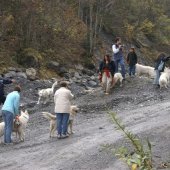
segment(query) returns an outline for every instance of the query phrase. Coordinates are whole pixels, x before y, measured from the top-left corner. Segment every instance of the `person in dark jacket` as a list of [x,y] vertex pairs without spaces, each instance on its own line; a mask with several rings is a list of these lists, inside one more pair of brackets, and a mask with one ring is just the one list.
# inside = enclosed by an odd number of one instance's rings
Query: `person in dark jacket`
[[[158,88],[159,86],[159,79],[162,71],[163,73],[165,68],[165,63],[170,59],[170,55],[169,57],[165,57],[167,56],[163,53],[160,53],[157,58],[155,62],[155,69],[156,75],[155,76],[154,83],[153,84],[157,85]],[[163,65],[161,69],[159,68],[161,67],[159,67],[162,63]]]
[[127,56],[127,62],[129,66],[129,76],[133,76],[132,75],[134,76],[135,75],[137,60],[137,56],[135,52],[135,48],[133,46],[132,48],[131,46],[130,51]]
[[99,69],[99,74],[103,75],[102,76],[102,84],[105,94],[109,94],[110,89],[113,82],[113,79],[115,71],[115,66],[114,61],[112,61],[110,56],[109,55],[105,55],[103,60],[100,64]]
[[2,77],[0,77],[0,104],[4,104],[4,103],[6,99],[6,97],[4,91],[4,84],[8,84],[15,83],[15,80],[14,79],[10,79],[4,78],[3,74],[2,76],[1,74]]

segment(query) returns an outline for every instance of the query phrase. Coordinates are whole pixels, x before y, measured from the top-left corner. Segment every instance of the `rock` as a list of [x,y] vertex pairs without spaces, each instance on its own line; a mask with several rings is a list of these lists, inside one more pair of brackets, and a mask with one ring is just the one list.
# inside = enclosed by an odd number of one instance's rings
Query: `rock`
[[79,64],[74,67],[78,70],[83,70],[84,69],[82,65],[80,64]]
[[26,79],[27,79],[27,77],[26,73],[21,72],[17,72],[16,75],[18,77],[22,77]]
[[93,63],[89,63],[89,62],[85,64],[85,67],[90,70],[95,70],[95,65]]
[[68,69],[67,71],[66,67],[62,66],[57,62],[53,61],[51,61],[47,64],[47,68],[51,69],[55,71],[56,71],[56,73],[60,75],[61,76],[62,76],[66,73],[68,73]]
[[82,78],[78,72],[75,72],[74,75],[75,78],[80,79]]
[[93,76],[94,75],[94,71],[86,69],[83,69],[82,72],[83,74],[87,74],[89,76]]
[[8,70],[10,71],[14,71],[15,73],[17,69],[13,67],[9,67]]
[[30,69],[26,69],[26,75],[29,80],[36,80],[37,78],[37,71],[33,68],[28,68]]
[[16,72],[15,71],[11,71],[7,73],[3,76],[6,78],[12,78],[16,76]]
[[60,66],[58,73],[60,75],[64,75],[62,74],[68,73],[68,72],[66,68],[62,66],[61,68]]
[[87,79],[82,79],[82,83],[86,83],[87,81]]
[[97,78],[95,76],[91,76],[90,78],[91,80],[95,80]]
[[91,80],[89,81],[88,82],[89,86],[94,87],[98,86],[97,85],[97,82]]
[[16,68],[16,72],[25,72],[26,70],[27,69],[21,68]]
[[47,67],[51,69],[56,70],[58,71],[60,64],[59,63],[54,61],[50,61],[47,65]]
[[70,74],[68,73],[64,73],[63,76],[67,79],[71,78],[70,77]]

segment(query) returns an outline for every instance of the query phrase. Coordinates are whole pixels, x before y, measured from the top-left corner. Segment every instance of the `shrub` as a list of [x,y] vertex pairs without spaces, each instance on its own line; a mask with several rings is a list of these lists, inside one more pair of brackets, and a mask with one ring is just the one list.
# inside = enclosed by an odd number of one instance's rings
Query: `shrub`
[[117,128],[123,132],[126,137],[130,142],[132,145],[134,149],[134,152],[132,153],[128,153],[128,149],[124,147],[119,148],[119,150],[117,154],[116,154],[119,158],[124,160],[130,166],[132,170],[152,170],[152,151],[151,144],[147,138],[147,148],[145,147],[144,146],[138,136],[131,133],[130,131],[126,130],[125,126],[121,123],[119,119],[117,118],[116,117],[115,113],[110,113],[113,123],[117,125]]
[[17,59],[17,63],[27,68],[30,67],[36,67],[36,68],[40,66],[40,62],[42,59],[42,57],[40,53],[36,50],[32,48],[27,48],[25,49],[18,54],[16,58]]
[[139,28],[145,35],[149,35],[149,34],[153,33],[154,25],[152,22],[147,19],[145,19],[141,24],[140,28]]

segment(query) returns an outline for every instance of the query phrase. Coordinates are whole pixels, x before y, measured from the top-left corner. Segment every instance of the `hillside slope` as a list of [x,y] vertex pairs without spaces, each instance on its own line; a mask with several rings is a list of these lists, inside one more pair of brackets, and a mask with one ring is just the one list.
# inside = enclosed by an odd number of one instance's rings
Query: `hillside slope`
[[97,58],[102,59],[104,54],[108,53],[112,54],[111,46],[116,36],[120,36],[121,37],[126,48],[124,53],[125,57],[131,45],[136,47],[140,60],[145,64],[150,65],[156,57],[158,53],[163,51],[169,55],[170,51],[170,29],[169,25],[170,21],[169,15],[170,15],[168,7],[170,5],[168,0],[160,1],[152,0],[139,1],[136,4],[136,0],[117,0],[113,1],[107,0],[95,0],[91,1],[87,0],[62,0],[53,0],[45,1],[41,0],[9,1],[1,0],[0,5],[0,73],[6,72],[9,66],[26,68],[30,67],[34,67],[39,71],[39,75],[43,77],[45,72],[47,72],[50,78],[59,72],[49,67],[49,62],[53,61],[59,63],[64,67],[68,69],[75,68],[78,63],[86,67],[90,67],[96,63]]

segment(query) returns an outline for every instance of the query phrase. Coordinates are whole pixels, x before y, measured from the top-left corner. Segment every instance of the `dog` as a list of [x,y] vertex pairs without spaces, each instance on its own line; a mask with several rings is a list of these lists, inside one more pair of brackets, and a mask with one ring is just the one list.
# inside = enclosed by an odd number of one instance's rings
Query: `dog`
[[44,105],[45,104],[49,101],[47,100],[50,100],[51,99],[54,93],[54,90],[55,86],[59,83],[56,81],[52,86],[51,88],[43,89],[38,91],[38,95],[39,97],[37,103],[38,104],[40,104],[41,99],[42,100]]
[[115,73],[113,79],[112,87],[114,87],[116,83],[117,85],[118,81],[120,83],[120,87],[122,87],[122,84],[123,78],[121,73]]
[[[56,122],[57,124],[56,119],[56,115],[54,115],[48,112],[42,112],[43,116],[49,120],[50,120],[50,138],[53,137],[54,137],[54,133],[56,129],[57,125]],[[70,111],[70,115],[68,125],[69,132],[67,133],[72,134],[73,134],[73,126],[74,118],[77,113],[79,110],[79,108],[77,106],[73,105],[72,107],[71,105]]]
[[[29,115],[27,110],[23,111],[21,111],[21,115],[19,116],[19,120],[14,120],[13,129],[12,131],[16,133],[16,139],[17,137],[18,136],[19,136],[19,140],[22,141],[26,140],[25,139],[25,136],[24,131],[26,127],[29,120]],[[4,135],[4,130],[5,124],[6,123],[2,122],[0,124],[0,137]]]
[[159,80],[160,89],[163,87],[168,88],[168,86],[170,79],[170,69],[166,68],[165,67],[165,71],[161,73]]
[[153,78],[155,77],[155,69],[153,67],[147,66],[142,65],[137,63],[136,66],[136,73],[138,76],[145,75],[148,77]]

